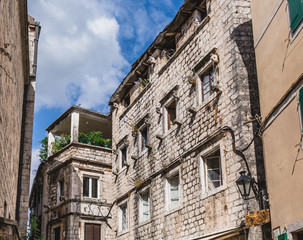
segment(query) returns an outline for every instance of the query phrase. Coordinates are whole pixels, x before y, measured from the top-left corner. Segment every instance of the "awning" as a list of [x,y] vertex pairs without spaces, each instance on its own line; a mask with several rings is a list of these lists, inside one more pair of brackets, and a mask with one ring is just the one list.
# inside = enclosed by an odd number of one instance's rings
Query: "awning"
[[232,228],[234,229],[223,230],[225,231],[216,232],[202,236],[196,237],[191,240],[225,240],[232,237],[242,235],[244,234],[243,229],[244,228]]

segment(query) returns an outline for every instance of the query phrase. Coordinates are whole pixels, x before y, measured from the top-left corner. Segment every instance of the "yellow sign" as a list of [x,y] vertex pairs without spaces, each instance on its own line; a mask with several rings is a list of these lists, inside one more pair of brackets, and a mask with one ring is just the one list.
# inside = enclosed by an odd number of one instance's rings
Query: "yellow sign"
[[254,212],[250,212],[245,214],[245,225],[248,227],[254,226],[258,226],[263,225],[269,222],[270,222],[270,216],[269,209],[265,209],[265,210],[256,211]]

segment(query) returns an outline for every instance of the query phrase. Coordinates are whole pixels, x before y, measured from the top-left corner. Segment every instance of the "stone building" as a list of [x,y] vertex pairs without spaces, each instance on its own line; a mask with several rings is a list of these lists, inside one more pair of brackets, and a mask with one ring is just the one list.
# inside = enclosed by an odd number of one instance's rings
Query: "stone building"
[[[102,132],[104,139],[111,139],[111,116],[84,109],[79,107],[73,106],[64,113],[47,128],[49,145],[49,155],[46,161],[42,162],[39,167],[32,188],[30,199],[31,216],[36,216],[39,220],[41,235],[46,239],[53,239],[57,240],[64,239],[113,239],[113,233],[111,229],[112,223],[110,211],[112,204],[112,177],[111,166],[112,152],[110,146],[97,146],[92,142],[88,142],[83,138],[83,134],[94,132]],[[57,152],[54,152],[54,143],[56,139],[61,139],[70,134],[70,142]]]
[[[258,127],[257,121],[250,120],[259,114],[258,86],[255,65],[250,9],[250,0],[220,0],[208,1],[186,0],[171,23],[167,25],[141,57],[133,64],[131,70],[111,97],[113,138],[113,159],[112,163],[114,179],[113,191],[115,204],[112,210],[115,235],[115,239],[147,239],[183,239],[233,239],[272,239],[265,234],[266,227],[245,227],[244,221],[245,213],[260,209],[252,193],[250,200],[244,201],[239,193],[235,182],[239,176],[240,171],[249,171],[258,183],[259,191],[266,190],[263,168],[262,145],[258,139],[253,140]],[[247,147],[246,151],[236,151]],[[247,168],[243,159],[247,159]]]
[[40,30],[39,24],[31,17],[27,15],[27,6],[26,1],[12,1],[0,1],[0,106],[0,197],[0,238],[17,239],[25,233],[27,225],[30,171],[33,118],[34,107],[38,41]]
[[303,25],[303,4],[301,0],[273,1],[262,1],[256,0],[252,2],[252,14],[254,38],[259,87],[260,87],[260,104],[262,117],[263,121],[261,131],[264,149],[265,166],[271,213],[271,219],[273,235],[274,239],[289,239],[299,240],[303,239],[303,207],[301,203],[298,199],[302,199],[303,195],[302,189],[303,179],[301,175],[303,170],[302,151],[303,107],[303,57],[303,45],[302,41],[303,33],[302,29]]

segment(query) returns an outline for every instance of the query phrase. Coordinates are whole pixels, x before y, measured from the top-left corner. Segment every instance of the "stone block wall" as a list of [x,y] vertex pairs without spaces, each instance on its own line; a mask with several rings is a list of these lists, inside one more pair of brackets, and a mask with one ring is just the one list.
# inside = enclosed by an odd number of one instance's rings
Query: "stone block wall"
[[[113,160],[113,170],[118,169],[118,175],[115,179],[114,194],[117,204],[113,210],[116,235],[116,239],[189,239],[211,233],[239,227],[244,219],[245,211],[257,210],[257,203],[253,200],[246,204],[238,192],[235,182],[239,175],[239,171],[246,170],[243,160],[233,152],[231,135],[227,132],[220,132],[223,126],[229,126],[234,130],[237,148],[243,148],[254,138],[254,125],[244,123],[250,116],[258,112],[257,81],[255,72],[253,42],[251,37],[250,8],[250,2],[245,0],[231,1],[215,0],[210,2],[208,6],[208,16],[201,21],[196,29],[184,44],[178,48],[170,59],[161,59],[160,55],[156,56],[156,63],[149,68],[149,77],[150,84],[143,90],[137,89],[142,92],[127,109],[121,104],[112,110],[113,126],[113,137],[114,149],[119,149],[119,144],[126,136],[128,144],[128,167],[119,172],[119,155],[117,150]],[[198,87],[190,83],[186,80],[192,73],[192,69],[198,70],[204,66],[198,66],[214,49],[219,58],[216,79],[218,87],[221,93],[214,93],[203,102],[198,102]],[[220,146],[223,177],[223,184],[218,191],[206,195],[202,190],[201,165],[201,158]],[[181,206],[173,212],[166,211],[165,194],[165,181],[171,171],[178,171],[180,176],[181,196]],[[163,111],[163,99],[169,98],[173,89],[177,90],[177,118],[181,124],[163,133],[163,112],[159,115],[159,109]],[[138,154],[138,141],[132,134],[134,125],[141,121],[148,113],[149,119],[149,139],[152,149]],[[151,194],[151,220],[143,224],[138,222],[138,194],[143,188],[148,188]],[[119,233],[118,220],[118,203],[127,201],[128,211],[128,230]],[[257,157],[257,146],[253,144],[245,153],[253,175],[257,175],[256,162],[262,160]],[[259,228],[250,228],[248,239],[262,239],[262,234]],[[191,107],[195,107],[197,112],[194,114],[187,110]],[[162,135],[162,141],[155,136]],[[130,156],[138,156],[137,161]],[[142,186],[138,186],[137,182],[143,182]]]
[[27,13],[24,9],[24,2],[14,1],[0,1],[0,10],[1,14],[0,19],[1,24],[0,29],[0,157],[0,174],[1,178],[0,185],[0,217],[12,219],[16,219],[16,205],[17,197],[18,175],[20,152],[20,145],[22,121],[22,114],[24,86],[27,80],[27,71],[24,67],[24,60],[26,60],[26,53],[28,45],[23,41],[28,38],[24,34],[26,30]]

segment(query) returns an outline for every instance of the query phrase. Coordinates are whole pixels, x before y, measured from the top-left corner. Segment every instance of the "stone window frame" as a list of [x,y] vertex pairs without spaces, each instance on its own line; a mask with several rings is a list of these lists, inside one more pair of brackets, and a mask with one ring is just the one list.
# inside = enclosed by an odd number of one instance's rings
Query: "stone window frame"
[[[139,157],[145,154],[148,150],[152,148],[152,144],[150,142],[150,119],[150,114],[148,113],[136,124],[137,134],[137,145],[138,155]],[[143,139],[142,132],[145,128],[146,130],[146,138],[145,147],[143,150]]]
[[[58,180],[57,183],[57,202],[58,204],[64,201],[64,199],[62,198],[66,197],[65,194],[66,196],[66,191],[64,178],[62,178]],[[62,194],[61,190],[62,192],[62,183],[63,185],[63,196]]]
[[63,232],[63,228],[62,223],[56,223],[58,224],[53,224],[55,225],[51,226],[51,238],[53,235],[55,240],[55,229],[60,228],[60,239],[62,239]]
[[[129,209],[129,201],[130,200],[126,199],[122,201],[117,205],[117,226],[118,226],[117,230],[119,235],[122,234],[123,234],[129,231],[130,218]],[[126,228],[124,229],[122,229],[123,222],[122,221],[122,207],[126,207],[126,215],[127,213],[126,220]]]
[[[168,135],[170,132],[174,131],[177,127],[181,125],[180,116],[179,111],[180,113],[179,107],[180,109],[179,102],[179,98],[178,93],[179,85],[177,85],[169,91],[160,102],[161,103],[163,116],[162,117],[162,129],[163,135]],[[167,125],[168,117],[168,113],[167,108],[171,103],[172,105],[173,101],[175,101],[176,109],[176,117],[174,121],[175,122],[171,128],[169,130]]]
[[[152,212],[151,205],[151,192],[149,187],[145,188],[138,193],[138,216],[139,224],[144,224],[151,221],[151,210]],[[148,213],[149,213],[148,217],[149,218],[144,220],[143,217],[144,213],[143,212],[143,203],[142,197],[143,195],[147,195],[148,197]]]
[[[198,154],[199,170],[201,189],[201,193],[202,199],[206,198],[224,190],[227,188],[227,180],[226,161],[223,152],[222,140],[218,142],[214,143],[204,149]],[[220,151],[220,160],[221,166],[222,180],[222,185],[210,191],[207,190],[207,184],[205,178],[206,180],[207,175],[205,165],[205,159],[207,159],[207,156],[211,155],[213,153],[219,149]]]
[[[117,156],[116,160],[117,166],[117,174],[118,174],[125,170],[129,165],[129,154],[130,148],[128,139],[128,135],[124,136],[126,137],[121,138],[123,139],[117,144]],[[123,159],[122,158],[122,150],[125,149],[126,147],[126,159],[124,160],[124,164],[122,164]]]
[[[213,63],[213,62],[210,58],[209,61],[206,62],[204,66],[199,69],[195,72],[196,86],[195,85],[196,89],[197,106],[201,105],[211,100],[213,95],[215,92],[214,88],[218,83],[218,79],[219,75],[217,69],[217,63]],[[210,95],[206,98],[204,100],[203,89],[203,78],[208,71],[212,71],[213,76],[214,76],[210,86],[211,87],[210,91]]]
[[[182,191],[182,183],[180,167],[175,168],[177,169],[173,169],[166,174],[165,179],[165,205],[166,215],[179,210],[182,206],[183,201],[182,196],[183,196]],[[179,177],[179,202],[178,206],[174,207],[171,206],[170,195],[170,185],[169,180],[170,180],[176,176],[178,175]]]
[[[82,174],[82,189],[81,187],[82,193],[82,197],[86,199],[100,199],[101,192],[100,187],[101,186],[100,181],[100,176],[99,176],[89,173],[86,172]],[[84,196],[84,185],[83,187],[84,178],[89,178],[89,196]],[[92,196],[92,179],[97,179],[97,198],[93,197]]]

